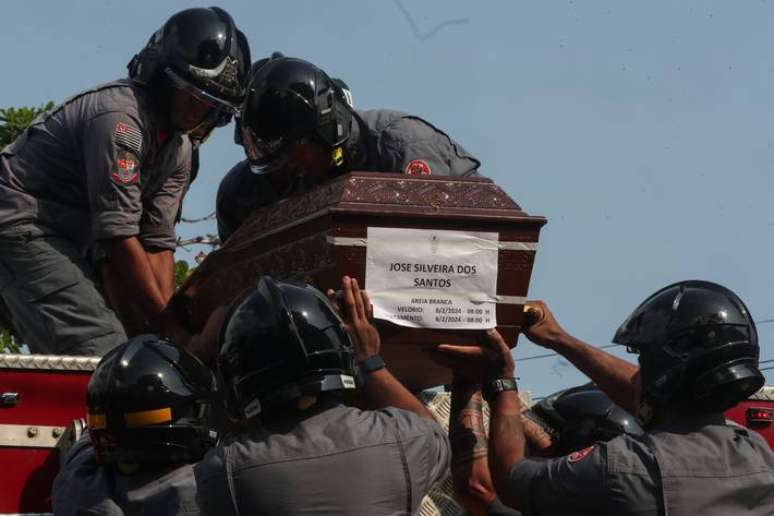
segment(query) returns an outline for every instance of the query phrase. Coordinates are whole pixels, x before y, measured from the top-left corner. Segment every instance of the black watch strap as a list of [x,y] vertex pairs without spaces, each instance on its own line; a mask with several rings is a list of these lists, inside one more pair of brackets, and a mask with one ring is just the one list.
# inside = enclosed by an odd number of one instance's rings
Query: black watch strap
[[486,383],[483,385],[482,392],[484,399],[488,402],[492,401],[496,396],[505,391],[518,391],[518,386],[515,378],[499,378]]
[[360,369],[363,374],[368,374],[382,369],[386,367],[386,365],[382,357],[378,355],[374,355],[367,358],[362,362],[360,364]]

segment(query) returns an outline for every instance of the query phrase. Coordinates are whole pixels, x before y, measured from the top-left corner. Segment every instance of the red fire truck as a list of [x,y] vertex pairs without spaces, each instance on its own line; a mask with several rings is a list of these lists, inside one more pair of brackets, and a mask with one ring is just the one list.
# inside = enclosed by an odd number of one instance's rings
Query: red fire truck
[[[85,411],[85,391],[91,373],[98,363],[99,358],[42,355],[0,354],[0,487],[0,514],[37,514],[51,512],[51,485],[59,469],[61,459],[83,430]],[[762,434],[770,446],[774,447],[774,386],[765,388],[727,412],[727,417],[737,423],[755,430]]]

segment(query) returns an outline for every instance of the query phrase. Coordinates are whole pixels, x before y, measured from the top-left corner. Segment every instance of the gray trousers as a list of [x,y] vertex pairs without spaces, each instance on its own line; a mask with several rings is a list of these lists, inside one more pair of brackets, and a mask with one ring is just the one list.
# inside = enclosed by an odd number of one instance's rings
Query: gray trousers
[[10,312],[17,331],[33,353],[76,355],[102,355],[127,339],[124,329],[113,311],[109,309],[95,285],[93,268],[81,256],[79,248],[71,240],[34,225],[19,225],[0,229],[0,293]]

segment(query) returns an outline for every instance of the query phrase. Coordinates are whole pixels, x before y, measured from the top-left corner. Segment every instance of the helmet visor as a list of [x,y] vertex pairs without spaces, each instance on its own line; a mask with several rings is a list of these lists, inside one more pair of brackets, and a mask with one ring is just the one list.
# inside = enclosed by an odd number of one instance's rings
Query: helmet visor
[[214,96],[188,82],[168,66],[164,71],[171,80],[175,87],[186,92],[199,101],[210,107],[210,111],[207,117],[215,127],[221,127],[227,125],[231,119],[239,110],[229,102]]
[[[294,140],[282,137],[271,140],[264,139],[257,136],[252,128],[244,124],[239,124],[241,132],[241,143],[250,164],[250,171],[256,175],[267,175],[277,173],[286,170],[291,160],[291,150],[296,144],[302,145],[310,141],[307,137]],[[301,177],[303,173],[296,174]]]

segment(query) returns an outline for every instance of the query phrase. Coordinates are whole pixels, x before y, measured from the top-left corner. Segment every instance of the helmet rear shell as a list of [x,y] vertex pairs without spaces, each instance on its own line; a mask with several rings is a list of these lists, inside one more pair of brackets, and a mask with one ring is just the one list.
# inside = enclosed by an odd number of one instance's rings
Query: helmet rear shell
[[684,281],[663,288],[649,297],[624,321],[615,334],[613,342],[624,345],[639,354],[643,400],[654,407],[661,406],[678,399],[692,403],[702,410],[722,411],[758,390],[764,380],[757,367],[759,350],[756,328],[747,308],[738,296],[723,286],[704,281]]
[[250,418],[265,408],[282,404],[306,394],[314,394],[325,391],[354,388],[354,356],[351,340],[342,327],[342,322],[321,292],[306,284],[275,280],[265,275],[259,281],[257,288],[249,292],[236,304],[227,318],[221,334],[218,367],[229,395],[227,401],[229,412]]
[[87,399],[90,433],[101,462],[174,462],[199,460],[208,447],[214,444],[216,434],[210,427],[209,417],[216,387],[213,373],[195,357],[168,342],[151,335],[141,335],[114,349],[103,358],[92,376],[87,389]]

